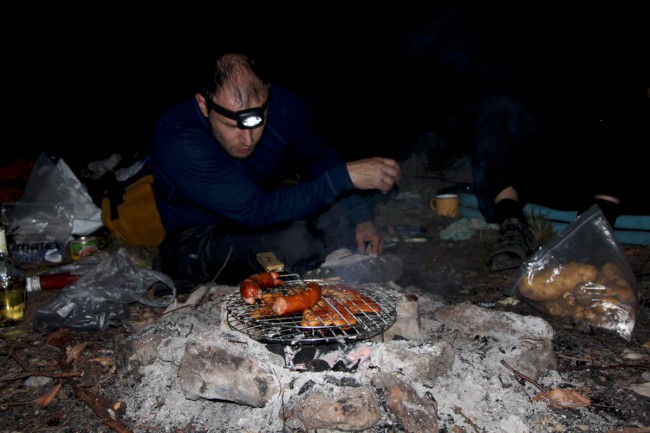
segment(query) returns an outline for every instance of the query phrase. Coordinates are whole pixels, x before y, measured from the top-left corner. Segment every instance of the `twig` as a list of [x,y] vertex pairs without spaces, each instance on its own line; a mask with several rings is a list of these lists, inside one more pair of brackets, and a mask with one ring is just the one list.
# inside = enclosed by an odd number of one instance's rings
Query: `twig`
[[83,401],[101,418],[103,423],[114,430],[118,433],[133,433],[133,431],[118,420],[112,418],[107,409],[111,409],[117,412],[113,405],[118,405],[118,410],[121,406],[121,402],[111,402],[88,391],[77,387],[71,384],[76,396]]
[[227,264],[230,258],[233,251],[233,246],[231,245],[228,252],[226,259],[225,258],[224,262],[221,267],[216,274],[212,280],[211,283],[214,283],[223,270]]
[[609,430],[605,433],[650,433],[650,427],[643,427],[639,428],[629,427],[630,428],[626,428],[611,430]]
[[467,416],[463,413],[462,408],[458,406],[454,406],[454,413],[462,416],[467,423],[473,428],[476,433],[479,433],[480,431],[477,425]]
[[13,348],[12,348],[8,356],[12,358],[23,370],[28,371],[29,371],[29,367],[20,357],[16,355]]
[[[214,284],[216,280],[223,270],[227,264],[228,263],[233,251],[233,246],[231,245],[228,252],[227,256],[225,260],[221,267],[215,275],[213,279],[211,280],[211,284]],[[198,301],[195,305],[195,307],[202,304],[204,301],[208,292],[211,290],[207,289],[203,294],[203,295]]]
[[59,373],[53,372],[31,371],[27,371],[22,373],[14,375],[7,376],[0,378],[0,382],[11,381],[28,377],[35,376],[39,377],[60,378],[64,378],[77,377],[82,375],[82,373],[78,371],[66,372],[61,372]]
[[503,360],[500,362],[518,377],[532,384],[539,389],[542,393],[533,397],[533,400],[543,400],[553,407],[558,409],[573,408],[579,408],[586,407],[591,405],[591,400],[583,394],[571,389],[562,389],[554,388],[549,391],[546,391],[543,386],[536,381],[511,367]]
[[[633,368],[646,368],[650,367],[650,362],[644,362],[640,363],[629,363],[631,364],[624,363],[620,363],[608,365],[590,365],[570,367],[563,368],[558,371],[579,371],[588,369],[591,370],[606,370],[610,369]],[[575,360],[580,360],[579,358]]]
[[[193,291],[186,303],[182,305],[172,309],[168,309],[162,313],[165,315],[177,311],[188,308],[195,308],[203,303],[207,295],[210,291],[210,286],[205,284],[205,290],[198,299],[191,303],[192,295],[198,295],[198,289]],[[216,279],[224,269],[229,260],[233,250],[232,245],[229,250],[228,254],[223,264],[215,276],[209,284],[214,284]]]
[[531,378],[518,371],[509,365],[505,360],[501,360],[501,364],[505,366],[507,368],[518,377],[532,384],[536,387],[542,392],[545,393],[547,392],[545,388],[538,382]]

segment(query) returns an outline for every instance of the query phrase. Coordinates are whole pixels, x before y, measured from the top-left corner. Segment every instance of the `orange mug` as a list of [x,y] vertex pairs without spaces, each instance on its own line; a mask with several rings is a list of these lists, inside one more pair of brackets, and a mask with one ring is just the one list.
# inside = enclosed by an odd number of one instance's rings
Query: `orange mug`
[[435,211],[438,215],[446,217],[457,218],[459,215],[459,198],[458,194],[449,193],[445,194],[439,194],[430,200],[430,205],[431,209]]

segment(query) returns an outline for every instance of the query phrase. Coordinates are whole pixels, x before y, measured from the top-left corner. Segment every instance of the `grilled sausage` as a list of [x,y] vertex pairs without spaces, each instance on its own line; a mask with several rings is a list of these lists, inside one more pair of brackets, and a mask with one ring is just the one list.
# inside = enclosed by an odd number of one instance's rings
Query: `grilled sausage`
[[240,283],[240,292],[246,304],[253,304],[258,300],[262,300],[262,290],[267,288],[278,287],[285,283],[279,278],[281,273],[275,272],[267,272],[265,273],[255,274],[250,276]]
[[313,308],[308,309],[303,312],[303,318],[299,326],[308,327],[336,326],[346,330],[358,322],[356,318],[345,306],[335,299],[330,299],[328,304],[322,297]]
[[278,297],[274,302],[272,308],[275,314],[280,316],[300,312],[313,307],[320,300],[322,291],[320,285],[314,282],[310,282],[302,292],[291,295]]

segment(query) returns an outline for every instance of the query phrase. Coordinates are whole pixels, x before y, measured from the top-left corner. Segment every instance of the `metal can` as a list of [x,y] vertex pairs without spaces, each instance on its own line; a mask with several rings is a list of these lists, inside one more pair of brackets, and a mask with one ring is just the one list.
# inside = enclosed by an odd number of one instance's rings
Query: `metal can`
[[99,247],[99,238],[92,236],[82,236],[69,241],[69,250],[70,256],[72,260],[76,260],[82,257],[94,254],[98,251]]

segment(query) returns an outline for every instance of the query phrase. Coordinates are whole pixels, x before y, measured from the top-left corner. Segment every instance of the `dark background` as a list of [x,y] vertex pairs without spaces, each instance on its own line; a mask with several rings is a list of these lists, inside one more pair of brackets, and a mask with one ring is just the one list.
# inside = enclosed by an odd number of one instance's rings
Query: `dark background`
[[22,6],[22,10],[4,18],[16,30],[5,30],[5,133],[4,155],[37,156],[42,150],[64,158],[73,168],[118,152],[126,158],[147,154],[152,126],[163,109],[194,94],[194,77],[211,53],[225,46],[251,47],[263,57],[277,81],[308,99],[323,133],[347,158],[377,154],[401,158],[424,145],[435,151],[461,150],[470,141],[466,118],[478,93],[486,88],[518,92],[534,102],[544,98],[543,108],[578,117],[571,103],[589,104],[591,95],[616,76],[648,72],[649,41],[646,16],[638,6],[583,7],[544,3],[515,7],[437,3],[424,6],[404,3],[383,7],[368,7],[329,2],[279,9],[251,4],[240,7],[177,6],[138,11],[112,3],[77,8]]

